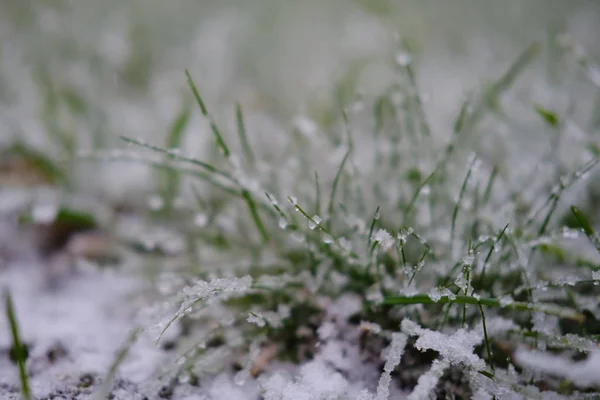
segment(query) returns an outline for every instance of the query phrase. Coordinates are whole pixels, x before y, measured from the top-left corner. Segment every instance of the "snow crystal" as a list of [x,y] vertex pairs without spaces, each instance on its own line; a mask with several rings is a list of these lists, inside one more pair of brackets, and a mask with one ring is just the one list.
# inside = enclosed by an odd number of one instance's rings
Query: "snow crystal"
[[428,293],[429,297],[435,302],[438,302],[443,297],[447,297],[452,300],[456,298],[455,294],[447,288],[443,288],[433,287]]
[[380,325],[372,322],[365,321],[361,321],[359,325],[359,329],[364,332],[370,332],[376,334],[377,334],[381,333],[382,329]]
[[56,204],[42,204],[35,206],[32,210],[32,216],[33,220],[37,223],[44,224],[48,224],[53,222],[58,212],[58,208]]
[[372,240],[378,243],[381,248],[384,252],[388,250],[393,246],[395,242],[394,239],[390,233],[384,229],[380,229],[372,236]]
[[317,216],[319,215],[315,215],[311,218],[313,219],[309,219],[309,228],[310,230],[314,230],[322,221],[321,217]]
[[247,320],[249,323],[253,323],[259,327],[264,327],[266,324],[265,318],[259,313],[254,312],[250,312],[248,317]]
[[157,195],[154,195],[149,197],[147,203],[149,208],[154,211],[158,211],[164,207],[164,200],[161,196]]
[[287,219],[282,217],[282,218],[279,219],[278,224],[279,228],[283,230],[284,229],[288,226],[288,222]]
[[471,266],[473,263],[475,257],[474,256],[473,252],[469,251],[469,252],[463,259],[463,264],[466,266]]
[[184,299],[181,305],[175,316],[178,318],[190,312],[192,307],[198,302],[219,296],[223,297],[227,297],[227,295],[243,293],[249,289],[252,283],[252,279],[249,275],[241,278],[235,278],[231,279],[219,278],[214,279],[209,282],[202,280],[198,281],[194,286],[189,286],[182,289],[181,293]]
[[206,214],[202,213],[197,213],[194,217],[194,224],[196,227],[203,228],[208,224],[208,217]]
[[401,325],[402,331],[411,336],[415,335],[419,336],[415,344],[416,348],[422,351],[430,349],[436,351],[446,360],[455,365],[459,364],[471,367],[475,369],[485,369],[485,364],[483,360],[473,353],[474,347],[481,342],[483,338],[481,332],[460,329],[451,335],[446,335],[442,333],[423,328],[412,321],[408,319],[404,319]]
[[507,307],[513,304],[514,300],[511,296],[507,295],[500,297],[499,301],[502,308],[503,307]]

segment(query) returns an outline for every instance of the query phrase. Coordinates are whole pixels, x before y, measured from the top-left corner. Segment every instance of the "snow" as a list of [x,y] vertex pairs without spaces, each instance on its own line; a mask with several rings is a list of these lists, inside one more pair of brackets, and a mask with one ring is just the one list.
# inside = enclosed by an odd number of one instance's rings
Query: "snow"
[[[82,374],[104,375],[114,360],[116,351],[134,327],[132,322],[134,309],[127,298],[139,288],[139,278],[113,274],[109,271],[83,272],[72,278],[65,278],[60,288],[51,290],[44,286],[43,276],[38,269],[46,267],[24,264],[17,264],[4,271],[0,271],[0,288],[11,290],[23,342],[31,346],[28,366],[32,372],[31,384],[34,395],[41,397],[76,384]],[[151,338],[143,337],[131,348],[127,361],[121,366],[121,372],[132,384],[141,384],[151,377],[154,365],[158,365],[164,355],[153,345]],[[4,388],[16,384],[16,368],[3,356],[0,360],[0,395],[5,397]],[[59,346],[66,349],[65,357],[52,362],[48,358],[48,352]],[[0,348],[7,349],[12,344],[7,330],[3,328],[0,332]]]
[[482,341],[483,337],[482,332],[472,331],[468,331],[464,329],[459,329],[451,335],[447,335],[440,332],[430,330],[421,327],[409,319],[402,320],[402,331],[411,336],[415,335],[419,336],[415,344],[416,348],[422,351],[429,349],[434,350],[440,354],[445,360],[454,365],[462,365],[479,370],[484,370],[486,367],[483,360],[473,353],[474,347]]
[[528,350],[522,347],[515,352],[514,357],[515,361],[522,366],[531,369],[555,376],[567,379],[582,387],[590,387],[600,385],[600,350],[590,351],[586,360],[579,362],[573,362],[564,357],[536,350]]
[[387,231],[384,229],[378,229],[374,234],[372,238],[373,241],[379,243],[380,247],[383,252],[387,251],[394,245],[395,241],[391,234]]

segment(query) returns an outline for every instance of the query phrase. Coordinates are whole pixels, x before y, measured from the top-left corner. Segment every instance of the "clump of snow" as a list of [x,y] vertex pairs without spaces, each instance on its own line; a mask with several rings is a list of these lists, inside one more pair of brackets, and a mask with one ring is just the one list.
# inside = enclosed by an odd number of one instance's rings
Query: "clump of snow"
[[380,229],[374,233],[372,239],[373,241],[378,243],[381,248],[384,252],[388,250],[394,245],[395,241],[393,237],[386,229]]
[[314,361],[305,364],[300,368],[298,376],[294,378],[286,377],[281,374],[277,373],[265,380],[262,385],[264,390],[263,396],[264,400],[332,400],[340,398],[347,398],[353,394],[358,392],[342,375],[331,368],[321,361]]
[[514,354],[515,361],[521,366],[545,373],[551,375],[567,379],[579,386],[584,387],[592,387],[600,385],[600,350],[592,351],[588,353],[588,358],[584,361],[578,362],[574,362],[568,359],[563,356],[550,354],[550,353],[537,350],[530,350],[520,347]]
[[471,331],[460,329],[451,335],[446,335],[440,332],[434,331],[421,327],[409,319],[404,319],[401,325],[402,331],[411,336],[419,336],[415,344],[416,348],[422,351],[430,349],[436,351],[445,359],[453,365],[461,365],[480,370],[485,368],[485,362],[475,354],[473,353],[474,347],[482,341],[483,337],[481,332]]

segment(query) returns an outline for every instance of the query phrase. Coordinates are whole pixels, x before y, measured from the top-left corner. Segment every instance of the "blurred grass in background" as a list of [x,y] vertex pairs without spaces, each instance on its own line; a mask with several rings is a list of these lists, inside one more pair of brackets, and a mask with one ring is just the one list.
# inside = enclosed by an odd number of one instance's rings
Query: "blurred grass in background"
[[[497,75],[531,42],[552,43],[558,33],[567,32],[594,57],[599,56],[600,6],[595,1],[444,1],[335,0],[294,2],[273,0],[239,1],[90,1],[31,1],[3,0],[0,4],[0,145],[7,145],[17,139],[61,162],[67,162],[79,186],[118,197],[146,188],[149,180],[139,179],[147,173],[146,168],[129,165],[125,174],[121,165],[104,165],[105,174],[97,174],[98,166],[75,161],[76,151],[115,147],[119,135],[143,138],[163,144],[174,119],[190,100],[182,70],[191,71],[217,120],[232,121],[234,101],[240,102],[248,115],[249,130],[259,147],[268,145],[274,136],[281,135],[295,115],[306,115],[326,128],[338,118],[340,110],[361,96],[368,100],[388,87],[394,78],[389,61],[395,54],[394,34],[398,34],[409,44],[416,64],[417,78],[433,128],[444,139],[465,93]],[[573,84],[572,76],[581,73],[560,63],[565,54],[549,45],[535,75],[539,95],[552,106],[568,107],[544,86],[544,80],[555,79],[549,86],[563,89],[562,84],[581,99],[594,95],[582,84]],[[195,112],[186,126],[185,147],[193,152],[205,154],[210,136],[202,119]],[[588,117],[589,110],[574,110]],[[87,178],[94,173],[93,183]]]

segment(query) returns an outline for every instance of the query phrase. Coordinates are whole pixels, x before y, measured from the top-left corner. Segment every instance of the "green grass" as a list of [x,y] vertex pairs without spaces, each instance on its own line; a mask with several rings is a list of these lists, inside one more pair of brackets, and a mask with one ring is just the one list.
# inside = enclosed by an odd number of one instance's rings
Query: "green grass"
[[26,366],[27,354],[26,348],[21,338],[19,328],[12,298],[10,293],[7,289],[4,294],[5,308],[5,313],[12,341],[12,346],[11,351],[15,362],[18,366],[22,397],[25,400],[31,400],[32,398]]
[[[348,295],[359,299],[362,307],[341,325],[364,321],[379,325],[386,334],[400,331],[402,320],[416,321],[425,329],[446,333],[473,329],[481,322],[483,339],[473,352],[487,362],[487,371],[472,371],[473,365],[456,363],[453,367],[491,377],[498,390],[527,391],[531,386],[570,395],[582,389],[551,376],[531,378],[515,360],[506,360],[500,349],[507,341],[513,349],[522,344],[547,345],[549,353],[569,356],[575,342],[569,334],[587,343],[600,333],[591,307],[600,295],[597,282],[588,275],[599,269],[598,262],[583,259],[582,248],[570,245],[571,236],[581,233],[600,251],[593,220],[578,206],[570,207],[573,231],[564,231],[565,199],[579,191],[593,193],[596,183],[584,180],[598,164],[598,154],[590,157],[583,150],[598,147],[594,136],[572,137],[564,130],[573,115],[522,95],[530,85],[521,75],[538,71],[544,49],[538,42],[527,47],[496,78],[469,91],[465,99],[456,99],[456,117],[439,133],[420,88],[418,55],[404,40],[398,50],[407,58],[399,64],[386,59],[394,80],[379,93],[364,97],[354,93],[360,76],[370,61],[357,60],[336,83],[331,103],[322,107],[309,103],[305,109],[319,109],[311,119],[320,129],[314,137],[296,132],[277,138],[253,125],[253,109],[231,98],[231,107],[205,102],[202,82],[197,83],[186,69],[180,79],[189,89],[180,106],[161,140],[120,136],[128,151],[94,148],[84,159],[88,162],[136,162],[155,172],[155,188],[166,202],[164,215],[136,213],[152,227],[166,227],[185,238],[187,246],[178,256],[174,271],[182,283],[157,296],[169,306],[166,314],[158,315],[162,328],[157,344],[174,324],[186,325],[186,336],[179,338],[183,349],[161,378],[168,382],[176,375],[198,378],[209,370],[231,367],[253,349],[275,343],[278,359],[302,362],[319,350],[317,329],[327,316],[323,299],[334,301]],[[45,74],[44,120],[55,144],[71,166],[78,142],[55,118],[56,107],[71,104],[71,112],[86,112],[58,92]],[[210,126],[209,150],[199,154],[184,148],[197,110]],[[540,131],[539,148],[552,147],[541,159],[550,163],[541,172],[528,151],[511,145],[522,135]],[[69,171],[37,156],[41,168],[70,183]],[[589,74],[596,68],[590,59],[569,59]],[[558,139],[577,156],[554,157]],[[20,348],[14,313],[7,308],[16,348]],[[502,331],[491,328],[497,320],[509,320],[517,327]],[[175,262],[167,256],[153,253],[152,263],[170,265]],[[552,322],[555,334],[547,334],[539,323],[540,315]],[[191,222],[196,213],[205,213],[207,223],[198,229]],[[527,157],[531,171],[521,171],[511,163]],[[122,351],[109,374],[110,383],[127,351]],[[159,273],[151,283],[158,289],[164,286]],[[264,145],[278,146],[273,156]],[[176,207],[176,199],[183,199],[183,205]],[[27,376],[21,378],[25,393]],[[309,356],[298,356],[303,348]]]

